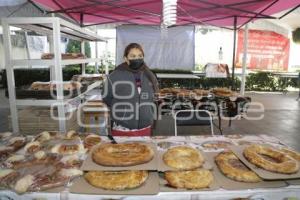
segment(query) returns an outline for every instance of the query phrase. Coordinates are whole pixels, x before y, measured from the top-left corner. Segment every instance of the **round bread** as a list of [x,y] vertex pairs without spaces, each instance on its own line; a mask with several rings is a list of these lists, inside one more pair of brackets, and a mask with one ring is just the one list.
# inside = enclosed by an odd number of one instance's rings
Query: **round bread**
[[221,152],[215,157],[215,161],[218,167],[223,174],[227,177],[236,181],[245,182],[255,183],[256,182],[260,182],[261,180],[254,172],[249,169],[236,157],[234,153],[230,152]]
[[15,151],[16,151],[24,146],[25,146],[26,142],[26,138],[24,137],[14,137],[10,139],[8,143],[10,143],[7,145],[13,147]]
[[197,150],[193,148],[185,146],[178,146],[168,149],[168,151],[163,155],[163,159],[164,163],[170,167],[177,169],[184,170],[190,170],[198,168],[202,166],[204,162],[204,159],[201,153]]
[[230,147],[228,146],[234,145],[231,142],[227,141],[208,141],[204,143],[201,145],[205,148],[210,149],[226,149]]
[[101,141],[101,137],[98,135],[92,134],[87,136],[86,136],[84,140],[84,144],[85,148],[91,149],[92,147],[100,143]]
[[76,167],[80,168],[80,167],[82,163],[82,159],[81,161],[80,157],[76,154],[72,155],[67,155],[62,157],[55,165],[60,168],[74,168]]
[[45,131],[40,133],[35,137],[34,141],[43,142],[47,141],[51,139],[51,136],[49,132]]
[[39,151],[32,156],[30,157],[26,157],[23,155],[14,155],[8,158],[3,164],[5,166],[9,168],[16,169],[23,169],[38,165],[49,165],[58,162],[59,158],[60,159],[57,155],[53,154],[50,154],[46,155],[46,153],[42,151]]
[[14,148],[10,146],[6,146],[2,145],[0,147],[0,162],[1,162],[7,159],[8,156],[14,152]]
[[104,189],[109,190],[120,190],[131,189],[136,188],[143,184],[147,179],[148,177],[148,172],[146,171],[109,171],[111,172],[105,171],[89,171],[91,172],[87,172],[84,176],[85,180],[90,184],[95,187]]
[[253,164],[259,167],[272,172],[287,174],[291,174],[296,173],[299,169],[299,162],[294,159],[287,154],[273,148],[265,146],[259,145],[251,145],[245,148],[243,153],[246,159]]
[[77,154],[76,153],[82,154],[86,152],[86,149],[85,149],[83,144],[58,144],[53,147],[52,146],[51,153],[55,153],[63,155]]
[[154,153],[152,149],[152,148],[145,144],[139,143],[129,143],[117,144],[105,143],[96,148],[92,153],[92,158],[95,163],[106,166],[131,166],[146,163],[153,159]]
[[169,186],[176,188],[195,189],[207,188],[210,186],[214,179],[212,173],[208,170],[193,170],[191,171],[169,171],[165,172],[165,178],[168,183]]
[[15,181],[20,174],[19,172],[12,169],[0,169],[0,187],[1,189],[9,187],[9,183],[10,184]]
[[24,148],[25,152],[30,153],[34,153],[40,150],[41,148],[41,146],[39,142],[38,141],[34,141],[34,142],[27,143]]
[[292,150],[290,149],[285,148],[281,149],[281,151],[287,154],[293,158],[298,161],[300,161],[300,153]]
[[71,130],[67,132],[65,138],[66,139],[75,139],[79,137],[79,133],[75,132],[77,131]]

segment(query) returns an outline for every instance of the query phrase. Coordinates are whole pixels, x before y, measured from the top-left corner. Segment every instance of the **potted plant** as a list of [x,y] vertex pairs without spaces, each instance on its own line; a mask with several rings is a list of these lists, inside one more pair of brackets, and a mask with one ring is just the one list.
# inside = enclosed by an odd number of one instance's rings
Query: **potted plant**
[[300,27],[296,29],[292,32],[292,38],[295,43],[300,44]]

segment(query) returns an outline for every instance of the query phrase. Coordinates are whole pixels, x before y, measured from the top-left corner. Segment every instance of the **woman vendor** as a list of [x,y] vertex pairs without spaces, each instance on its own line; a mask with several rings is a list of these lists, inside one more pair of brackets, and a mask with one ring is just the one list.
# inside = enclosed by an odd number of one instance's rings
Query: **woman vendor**
[[136,43],[131,43],[125,48],[124,55],[124,62],[118,66],[116,68],[107,78],[102,93],[103,100],[111,110],[112,128],[112,135],[117,136],[151,136],[151,129],[155,116],[156,107],[154,101],[155,93],[158,93],[158,82],[155,75],[149,69],[144,61],[144,52],[142,46]]

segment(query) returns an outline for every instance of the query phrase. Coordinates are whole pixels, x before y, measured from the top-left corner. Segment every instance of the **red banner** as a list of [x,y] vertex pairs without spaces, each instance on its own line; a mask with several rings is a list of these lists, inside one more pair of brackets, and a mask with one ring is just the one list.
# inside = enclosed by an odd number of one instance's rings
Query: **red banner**
[[[277,71],[287,71],[288,69],[290,42],[288,38],[280,34],[271,31],[249,30],[248,35],[248,43],[247,66],[248,69],[264,70]],[[236,62],[236,67],[242,67],[243,50],[243,46],[244,30],[239,30],[238,33],[237,51]]]

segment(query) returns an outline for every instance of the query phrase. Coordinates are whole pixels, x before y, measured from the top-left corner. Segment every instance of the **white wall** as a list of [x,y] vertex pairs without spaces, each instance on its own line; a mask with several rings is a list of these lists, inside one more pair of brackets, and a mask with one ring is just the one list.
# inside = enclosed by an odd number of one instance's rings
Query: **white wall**
[[[25,48],[23,48],[13,47],[12,49],[14,57],[17,59],[25,59],[27,57],[27,53]],[[5,68],[5,62],[4,57],[5,59],[4,50],[3,43],[3,39],[1,38],[0,46],[0,70]],[[0,37],[1,37],[3,36],[1,34]]]
[[233,32],[229,30],[221,29],[216,29],[218,30],[213,30],[206,33],[207,34],[202,34],[201,31],[197,31],[195,37],[195,57],[196,65],[199,64],[204,65],[210,62],[213,63],[218,63],[219,61],[219,55],[218,53],[221,46],[222,48],[223,54],[223,58],[222,63],[227,64],[230,69],[232,65],[233,43]]
[[300,70],[300,44],[298,44],[294,43],[291,39],[290,47],[290,51],[289,64],[289,69],[287,69],[291,72],[295,72],[296,70]]
[[[116,29],[114,28],[99,28],[97,33],[103,37],[107,38],[107,42],[98,42],[98,58],[104,59],[103,60],[103,64],[107,64],[104,61],[108,59],[109,56],[111,58],[113,63],[115,63],[116,49]],[[91,57],[94,58],[96,57],[95,44],[95,42],[90,42],[91,50]]]
[[[33,36],[29,35],[28,37],[29,49],[29,55],[31,59],[40,59],[42,54],[44,53],[48,53],[49,51],[49,44],[46,36]],[[28,59],[28,57],[27,52],[25,47],[23,48],[12,46],[12,55],[13,59]],[[4,51],[1,27],[0,25],[0,38],[1,36],[0,45],[0,70],[5,68],[5,62],[4,57],[5,59]],[[61,45],[61,53],[65,53],[67,45],[67,43],[62,42]],[[45,67],[49,67],[47,66],[32,66],[31,67],[36,68]],[[29,67],[27,66],[21,66],[24,67]]]

